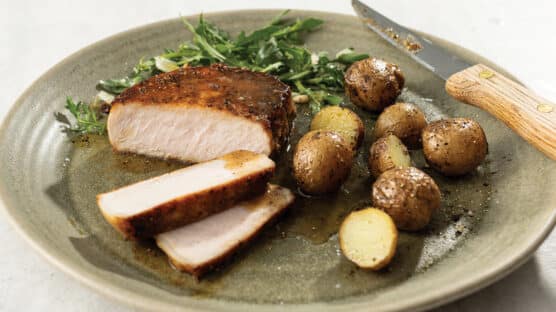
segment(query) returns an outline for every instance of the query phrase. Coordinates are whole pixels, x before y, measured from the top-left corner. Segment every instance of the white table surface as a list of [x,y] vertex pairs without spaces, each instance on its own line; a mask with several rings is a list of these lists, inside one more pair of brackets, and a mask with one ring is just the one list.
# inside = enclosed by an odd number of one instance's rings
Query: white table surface
[[[272,1],[138,1],[38,1],[22,0],[14,1],[0,0],[0,120],[4,116],[14,101],[32,81],[67,55],[89,44],[118,32],[147,23],[183,15],[242,8],[276,8],[309,9],[353,14],[349,1],[290,0]],[[556,78],[552,72],[556,67],[556,41],[554,37],[556,26],[556,2],[548,0],[497,0],[485,1],[475,0],[459,1],[427,0],[423,1],[367,0],[378,10],[405,25],[448,39],[480,54],[503,66],[545,97],[556,99]],[[132,311],[127,307],[100,296],[63,273],[49,263],[20,238],[2,210],[0,217],[0,311]],[[552,234],[539,249],[531,260],[509,276],[489,287],[454,303],[441,307],[440,311],[556,311],[556,234]]]

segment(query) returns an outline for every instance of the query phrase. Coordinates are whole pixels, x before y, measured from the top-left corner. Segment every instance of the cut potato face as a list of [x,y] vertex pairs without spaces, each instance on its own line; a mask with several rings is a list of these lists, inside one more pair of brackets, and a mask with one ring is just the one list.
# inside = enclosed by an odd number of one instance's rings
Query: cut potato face
[[375,177],[377,177],[385,171],[396,168],[403,168],[411,166],[411,159],[408,151],[405,145],[394,135],[390,134],[375,141],[371,147],[369,157],[368,163],[371,174]]
[[349,144],[354,152],[362,143],[364,134],[364,126],[362,121],[357,114],[349,109],[336,106],[329,106],[324,108],[318,113],[316,114],[311,123],[311,130],[328,130],[337,132]]
[[384,212],[375,208],[367,208],[362,210],[353,212],[344,220],[340,228],[339,235],[340,246],[343,253],[347,258],[358,266],[362,268],[374,270],[379,270],[389,264],[395,254],[398,236],[398,232],[392,218]]

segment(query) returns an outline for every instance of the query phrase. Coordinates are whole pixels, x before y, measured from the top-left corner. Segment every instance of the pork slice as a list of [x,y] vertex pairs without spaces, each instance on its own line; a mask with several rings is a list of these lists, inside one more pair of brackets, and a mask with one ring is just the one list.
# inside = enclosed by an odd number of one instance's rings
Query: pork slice
[[294,200],[294,195],[289,189],[270,184],[265,194],[253,199],[242,202],[229,209],[202,220],[165,233],[160,234],[155,237],[158,245],[168,256],[173,265],[178,269],[192,274],[197,277],[203,274],[232,255],[236,250],[254,237],[270,221],[286,209]]
[[228,208],[241,201],[263,193],[269,180],[274,172],[275,166],[274,162],[266,156],[248,151],[236,151],[214,160],[194,165],[108,192],[97,196],[97,201],[103,215],[110,224],[128,238],[134,239],[151,237],[157,234],[168,231],[199,220]]
[[262,154],[269,155],[283,146],[289,134],[291,118],[295,112],[289,87],[273,76],[238,68],[233,68],[218,64],[213,66],[181,68],[175,71],[160,74],[127,89],[113,101],[107,124],[109,139],[115,151],[138,153],[154,157],[175,159],[193,162],[200,162],[215,158],[236,150],[247,150]]

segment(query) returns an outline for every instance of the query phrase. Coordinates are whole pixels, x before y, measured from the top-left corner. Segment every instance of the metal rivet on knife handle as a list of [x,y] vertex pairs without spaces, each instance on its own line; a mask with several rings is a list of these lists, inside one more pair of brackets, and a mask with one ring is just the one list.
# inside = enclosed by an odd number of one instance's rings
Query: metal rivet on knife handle
[[493,77],[494,77],[494,73],[488,70],[483,70],[479,73],[479,77],[485,79],[489,79]]
[[553,106],[546,104],[542,103],[537,105],[537,110],[540,112],[545,113],[549,113],[553,111]]

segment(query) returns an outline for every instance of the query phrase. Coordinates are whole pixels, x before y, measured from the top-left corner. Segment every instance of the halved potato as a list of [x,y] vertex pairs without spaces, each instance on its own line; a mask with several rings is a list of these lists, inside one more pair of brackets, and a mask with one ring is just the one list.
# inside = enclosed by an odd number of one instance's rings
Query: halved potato
[[385,171],[396,168],[403,168],[411,166],[411,159],[408,150],[398,137],[392,134],[386,136],[379,139],[373,143],[370,149],[368,164],[371,174],[375,177],[377,177]]
[[374,270],[379,270],[387,265],[392,259],[395,253],[398,239],[398,232],[393,220],[387,213],[375,208],[367,208],[362,210],[350,213],[343,222],[339,231],[339,237],[340,247],[344,255],[358,266],[362,268]]
[[322,109],[320,112],[316,114],[311,123],[311,130],[327,130],[334,131],[344,138],[354,152],[360,146],[363,140],[364,132],[364,126],[362,121],[356,113],[349,109],[336,106],[329,106]]

